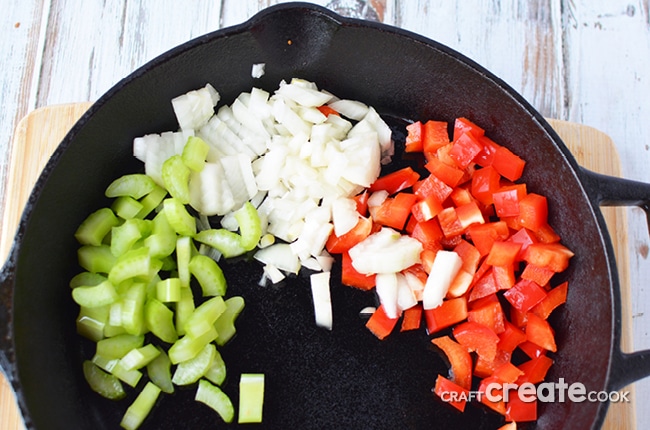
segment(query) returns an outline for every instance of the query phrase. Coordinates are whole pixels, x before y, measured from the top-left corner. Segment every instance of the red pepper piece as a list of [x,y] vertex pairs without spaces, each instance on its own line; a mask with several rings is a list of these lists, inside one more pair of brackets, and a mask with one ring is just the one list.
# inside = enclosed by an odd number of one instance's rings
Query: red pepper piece
[[505,292],[504,296],[512,305],[516,309],[521,312],[527,312],[534,306],[543,300],[546,296],[546,291],[534,282],[526,280],[521,280],[515,284],[515,286]]
[[533,313],[528,313],[526,329],[527,340],[545,349],[554,352],[558,351],[556,346],[554,332],[547,320],[541,318],[537,315]]
[[475,352],[486,360],[491,362],[495,358],[497,351],[497,344],[499,340],[498,336],[488,327],[478,323],[468,321],[453,327],[452,332],[454,337],[457,342],[465,346],[471,351]]
[[403,311],[402,325],[400,331],[405,331],[416,330],[420,328],[421,324],[423,308],[420,303],[416,305]]
[[446,300],[439,306],[437,308],[424,310],[426,325],[427,323],[427,330],[430,335],[465,320],[467,317],[468,312],[467,307],[467,299],[462,295],[461,297]]
[[554,309],[566,302],[567,296],[568,282],[566,281],[551,289],[543,300],[532,308],[530,311],[543,319],[547,319]]
[[388,317],[382,305],[380,305],[372,315],[368,321],[367,320],[366,326],[378,339],[383,340],[391,333],[395,326],[399,318],[392,318]]
[[423,127],[422,122],[418,121],[413,123],[406,126],[407,134],[405,144],[405,152],[423,152],[422,134],[423,136]]
[[447,122],[429,120],[424,124],[422,140],[423,150],[426,153],[432,153],[437,151],[441,147],[450,143],[449,139],[448,126]]
[[396,171],[380,177],[369,187],[369,191],[372,192],[383,190],[387,191],[391,195],[410,187],[414,185],[420,178],[419,174],[410,167],[406,167]]
[[431,339],[431,342],[443,351],[450,363],[450,377],[453,382],[468,390],[471,389],[472,377],[472,359],[468,349],[448,336]]
[[441,375],[438,375],[436,381],[434,389],[434,393],[446,403],[452,406],[463,413],[469,396],[469,390],[463,388]]
[[345,285],[358,288],[364,290],[369,290],[375,287],[376,283],[375,281],[376,275],[367,275],[359,273],[353,266],[351,259],[347,251],[342,253],[342,275],[341,282]]
[[357,224],[349,231],[340,236],[337,236],[332,232],[326,243],[326,249],[331,253],[339,254],[347,251],[370,235],[373,224],[371,219],[363,217],[359,217]]
[[502,146],[498,148],[494,154],[493,160],[491,165],[499,172],[499,174],[513,182],[519,179],[522,175],[525,165],[525,161],[508,149]]

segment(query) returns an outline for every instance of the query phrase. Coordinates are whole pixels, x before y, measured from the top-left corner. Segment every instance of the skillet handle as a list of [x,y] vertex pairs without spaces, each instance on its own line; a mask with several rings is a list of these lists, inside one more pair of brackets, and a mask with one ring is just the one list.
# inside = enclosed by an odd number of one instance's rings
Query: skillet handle
[[[646,214],[648,225],[650,232],[650,184],[601,174],[581,168],[583,183],[590,194],[593,203],[599,206],[635,206],[644,210]],[[612,352],[612,364],[610,372],[610,379],[608,385],[610,390],[618,390],[634,382],[650,375],[650,350],[645,350],[628,353],[623,352],[620,347],[621,316],[620,301],[617,301],[616,312],[616,330],[614,348]]]
[[4,372],[9,381],[13,383],[15,379],[15,362],[13,341],[12,328],[12,323],[13,296],[15,281],[15,259],[16,253],[15,248],[11,252],[9,257],[0,272],[0,370]]

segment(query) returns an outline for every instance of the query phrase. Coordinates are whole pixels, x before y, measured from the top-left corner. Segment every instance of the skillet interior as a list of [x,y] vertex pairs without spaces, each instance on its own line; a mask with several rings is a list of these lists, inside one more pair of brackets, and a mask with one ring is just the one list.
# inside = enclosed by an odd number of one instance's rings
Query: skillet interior
[[[552,317],[560,350],[548,379],[584,383],[589,391],[606,388],[613,334],[613,283],[604,239],[595,214],[575,172],[576,166],[565,147],[551,138],[534,110],[496,78],[453,51],[419,37],[379,25],[342,20],[315,6],[292,7],[284,5],[260,14],[244,25],[201,37],[158,58],[117,85],[97,103],[64,140],[37,185],[20,228],[14,307],[14,334],[21,398],[29,411],[26,424],[39,428],[115,428],[129,401],[114,404],[90,393],[81,373],[81,361],[92,353],[74,332],[75,306],[70,299],[68,281],[77,271],[73,231],[89,212],[107,203],[101,196],[107,184],[119,175],[142,168],[131,156],[132,137],[176,127],[169,99],[209,82],[219,90],[225,103],[255,85],[273,91],[281,79],[303,77],[341,97],[362,100],[388,115],[416,120],[433,118],[450,121],[464,115],[485,128],[488,135],[528,160],[524,182],[549,198],[551,223],[576,255],[564,276],[570,281],[568,303]],[[248,306],[240,321],[238,337],[223,353],[231,373],[265,371],[268,379],[264,428],[496,428],[500,419],[478,407],[460,415],[432,399],[430,391],[437,373],[446,373],[446,365],[432,349],[424,332],[398,336],[382,343],[369,336],[357,311],[372,302],[373,296],[333,285],[335,330],[331,333],[314,328],[308,284],[300,277],[279,288],[257,288],[261,271],[254,263],[225,266],[231,292],[245,294]],[[147,425],[151,428],[199,427],[215,417],[212,412],[193,402],[193,391],[181,391],[159,403]],[[537,428],[561,428],[568,421],[576,428],[588,428],[602,420],[604,405],[586,402],[542,404]],[[251,64],[266,62],[266,73],[259,81],[250,78]],[[236,398],[236,378],[231,376],[225,389]]]

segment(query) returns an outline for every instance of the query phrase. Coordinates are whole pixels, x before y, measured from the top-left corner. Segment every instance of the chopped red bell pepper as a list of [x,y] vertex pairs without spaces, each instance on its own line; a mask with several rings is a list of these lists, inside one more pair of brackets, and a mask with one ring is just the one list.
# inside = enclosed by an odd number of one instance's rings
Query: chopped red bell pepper
[[317,107],[317,108],[323,115],[327,116],[331,115],[340,116],[340,114],[334,109],[328,105],[322,105]]
[[469,132],[474,136],[478,138],[484,135],[485,130],[467,118],[462,117],[456,119],[454,123],[453,140],[455,141],[463,134]]
[[373,220],[378,224],[399,230],[403,229],[414,205],[417,199],[416,195],[409,193],[402,192],[395,195],[395,197],[387,197],[384,201],[373,213]]
[[453,189],[435,176],[430,175],[414,185],[414,193],[421,199],[425,199],[429,196],[434,195],[440,202],[444,202],[449,197],[453,191]]
[[505,403],[503,399],[496,401],[491,400],[494,395],[500,394],[493,390],[489,393],[487,392],[490,387],[490,384],[500,384],[503,382],[493,376],[489,376],[482,379],[478,389],[479,393],[481,393],[480,400],[481,403],[501,415],[505,415],[506,411],[506,407]]
[[[493,195],[500,187],[500,175],[491,165],[480,169],[477,169],[472,177],[471,189],[471,193],[477,200],[486,205],[491,205],[493,202]],[[521,201],[520,203],[520,213],[521,211]]]
[[533,384],[541,382],[545,379],[547,373],[553,363],[552,359],[545,355],[541,355],[531,359],[519,365],[518,367],[524,374],[520,376],[516,382],[516,384],[520,385],[526,382]]
[[326,243],[326,249],[331,253],[339,254],[349,250],[351,248],[369,236],[372,230],[373,224],[371,219],[363,217],[359,217],[357,224],[349,231],[340,236],[336,236],[334,232],[331,233]]
[[342,262],[341,266],[342,270],[342,275],[341,280],[342,284],[364,290],[369,290],[375,287],[376,283],[375,279],[377,275],[367,275],[359,273],[353,266],[351,258],[346,250],[341,254],[342,258]]
[[483,224],[476,224],[469,226],[467,232],[473,244],[477,248],[481,255],[487,255],[490,251],[495,241],[502,241],[507,240],[510,236],[510,231],[506,223],[502,221],[496,221]]
[[407,134],[405,142],[405,152],[423,152],[423,144],[422,140],[423,132],[423,127],[422,122],[418,121],[413,123],[406,126]]
[[497,344],[499,339],[496,333],[486,326],[475,322],[467,321],[456,326],[451,330],[456,341],[470,350],[475,352],[488,361],[494,360],[497,350]]
[[367,204],[370,193],[366,190],[353,197],[356,203],[357,212],[364,217],[368,215],[368,204]]
[[438,375],[434,387],[434,393],[446,403],[449,404],[458,410],[463,412],[465,408],[469,394],[469,390],[459,386],[441,375]]
[[453,382],[470,391],[472,380],[472,359],[468,349],[448,336],[441,336],[443,337],[434,338],[430,341],[443,351],[450,363],[450,377]]
[[517,346],[526,341],[526,336],[525,332],[510,322],[506,320],[504,323],[504,330],[499,336],[498,348],[507,352],[513,352]]
[[424,249],[435,250],[442,249],[441,240],[444,236],[444,234],[437,219],[433,219],[422,222],[418,222],[413,229],[410,236],[421,242],[424,248]]
[[543,319],[547,319],[554,309],[566,302],[567,296],[568,282],[566,281],[551,289],[543,300],[532,308],[530,311]]
[[424,153],[432,153],[437,151],[441,147],[450,143],[449,139],[448,126],[447,122],[429,120],[424,124],[422,142]]
[[526,329],[527,340],[549,351],[556,352],[557,348],[555,341],[555,336],[553,330],[547,320],[541,318],[537,315],[533,313],[528,313]]
[[537,400],[534,393],[531,393],[532,401],[526,396],[522,396],[518,394],[518,391],[513,391],[509,393],[508,403],[506,401],[506,415],[505,413],[506,420],[516,422],[525,422],[537,420]]
[[546,349],[540,346],[535,344],[528,340],[526,340],[517,346],[523,352],[530,358],[536,358],[542,355],[546,355],[547,351]]
[[520,243],[509,241],[495,241],[490,249],[486,262],[491,265],[496,266],[512,266],[516,261],[522,246]]
[[450,150],[449,155],[455,162],[458,167],[464,170],[482,150],[483,147],[479,140],[470,132],[465,132],[455,140],[451,149]]
[[421,327],[423,309],[421,303],[414,306],[403,311],[402,325],[400,331],[405,331],[416,330]]
[[442,203],[438,199],[435,195],[430,195],[424,199],[417,202],[413,205],[411,211],[415,219],[419,222],[427,221],[432,219],[438,215],[443,209]]
[[543,300],[547,294],[545,290],[534,282],[523,279],[516,283],[513,287],[505,292],[504,296],[512,305],[516,309],[521,312],[527,312],[534,306]]
[[369,187],[369,191],[372,192],[383,190],[387,191],[391,195],[408,188],[412,187],[419,179],[421,176],[410,167],[406,167],[396,171],[380,177]]
[[559,243],[537,243],[529,246],[523,256],[524,260],[531,264],[551,270],[555,272],[562,272],[568,267],[570,258],[575,254],[563,245]]
[[543,287],[547,285],[555,273],[554,271],[544,267],[540,267],[536,265],[532,264],[526,264],[526,265],[520,276],[523,279],[530,280]]
[[516,217],[518,224],[533,231],[538,231],[543,226],[547,224],[548,210],[548,205],[546,197],[540,195],[535,193],[529,193],[519,201],[519,213]]
[[366,324],[366,326],[378,339],[382,340],[390,334],[393,330],[399,318],[390,318],[386,313],[382,305],[380,305],[375,311],[369,319]]
[[468,321],[476,322],[488,327],[497,334],[503,333],[505,330],[505,316],[500,302],[495,294],[482,298],[471,303],[468,313]]
[[501,186],[493,195],[493,200],[496,213],[498,217],[511,217],[519,215],[519,203],[522,198],[526,196],[527,192],[526,184],[512,184],[514,185]]
[[438,332],[443,329],[450,327],[466,319],[468,314],[466,297],[462,296],[460,297],[447,300],[444,300],[442,304],[436,308],[424,310],[426,325],[427,323],[427,330],[430,335]]
[[464,171],[458,168],[445,163],[436,157],[432,157],[424,167],[432,174],[449,186],[452,187],[456,187],[461,181],[465,175]]
[[519,179],[522,175],[525,165],[525,161],[508,149],[502,146],[498,148],[494,154],[493,160],[491,165],[499,172],[499,174],[513,182]]

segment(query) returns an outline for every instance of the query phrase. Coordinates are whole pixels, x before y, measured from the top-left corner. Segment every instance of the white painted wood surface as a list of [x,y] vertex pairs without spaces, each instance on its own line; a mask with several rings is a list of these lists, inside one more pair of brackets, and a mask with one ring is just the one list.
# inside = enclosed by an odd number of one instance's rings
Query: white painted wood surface
[[[353,13],[407,29],[439,41],[461,52],[489,69],[517,90],[545,116],[581,123],[601,130],[613,139],[620,154],[623,176],[650,183],[650,21],[648,0],[368,0],[320,0],[314,2],[348,14]],[[280,1],[268,0],[136,0],[1,0],[0,43],[0,202],[5,197],[4,181],[13,131],[20,118],[38,107],[63,103],[95,100],[121,79],[149,60],[180,43],[213,30],[242,22],[261,9]],[[633,289],[633,328],[635,349],[650,348],[650,263],[648,259],[649,239],[645,216],[640,209],[628,209],[630,272]],[[636,383],[638,428],[650,427],[650,409],[642,407],[650,398],[650,379]]]

